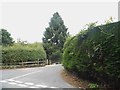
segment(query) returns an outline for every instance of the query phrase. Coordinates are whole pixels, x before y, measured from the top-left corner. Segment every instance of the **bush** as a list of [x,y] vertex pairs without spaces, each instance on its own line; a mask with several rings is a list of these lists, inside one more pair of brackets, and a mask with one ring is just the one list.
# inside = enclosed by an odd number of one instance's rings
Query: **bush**
[[91,79],[93,79],[100,82],[101,83],[106,83],[110,85],[110,86],[114,86],[118,87],[120,83],[120,54],[119,56],[120,52],[120,22],[115,22],[117,23],[113,23],[105,25],[95,27],[90,29],[89,27],[88,30],[83,30],[77,35],[69,39],[65,42],[64,48],[63,59],[63,63],[64,67],[70,71],[77,73],[80,76],[84,78]]
[[98,90],[99,87],[100,86],[95,83],[90,83],[88,86],[88,88],[93,88],[97,90]]
[[19,62],[34,61],[40,59],[44,60],[45,58],[46,60],[46,54],[43,48],[42,44],[38,43],[33,43],[35,44],[20,45],[22,44],[16,44],[12,46],[3,47],[2,50],[2,60],[3,64],[9,65],[10,64],[18,64]]

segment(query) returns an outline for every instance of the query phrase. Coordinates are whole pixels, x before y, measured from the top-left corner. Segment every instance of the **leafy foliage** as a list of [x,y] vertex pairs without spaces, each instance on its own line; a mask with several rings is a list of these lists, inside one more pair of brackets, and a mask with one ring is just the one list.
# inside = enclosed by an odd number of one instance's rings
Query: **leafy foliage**
[[93,79],[103,84],[109,84],[109,86],[119,87],[120,81],[120,43],[120,22],[115,22],[117,23],[113,23],[105,25],[89,28],[87,30],[83,30],[77,35],[67,40],[64,45],[63,62],[64,67],[69,70],[76,73],[81,77],[89,79]]
[[1,29],[0,31],[2,35],[2,40],[1,39],[0,41],[2,41],[2,44],[2,45],[7,46],[5,45],[10,45],[14,43],[13,38],[12,38],[10,33],[6,30],[5,29]]
[[88,88],[95,88],[93,89],[98,90],[99,87],[100,86],[95,83],[90,83],[88,86]]
[[9,64],[13,65],[11,64],[18,64],[19,62],[32,61],[40,59],[45,60],[46,56],[46,54],[43,47],[41,43],[27,44],[25,45],[17,43],[18,44],[16,44],[12,46],[3,47],[2,50],[2,58],[3,64],[9,65]]
[[51,19],[50,24],[49,22],[49,27],[45,29],[47,30],[44,32],[43,43],[43,45],[47,54],[47,59],[50,60],[56,60],[54,61],[59,60],[61,60],[62,54],[62,49],[65,41],[68,35],[67,30],[67,28],[66,28],[62,19],[58,13],[59,12],[54,13],[52,18]]

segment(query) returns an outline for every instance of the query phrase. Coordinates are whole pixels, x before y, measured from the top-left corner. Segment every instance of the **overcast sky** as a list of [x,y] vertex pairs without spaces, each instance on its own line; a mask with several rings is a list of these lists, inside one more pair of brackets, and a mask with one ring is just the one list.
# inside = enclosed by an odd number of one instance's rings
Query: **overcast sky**
[[118,3],[116,2],[88,2],[70,3],[49,3],[45,2],[47,3],[27,2],[17,2],[19,3],[11,2],[12,3],[5,2],[7,3],[2,3],[2,28],[7,29],[11,34],[15,41],[16,40],[20,38],[22,40],[26,40],[29,42],[41,42],[42,40],[43,34],[45,30],[46,27],[48,27],[48,23],[50,22],[50,19],[55,12],[58,12],[64,21],[64,22],[70,33],[70,34],[74,35],[78,33],[84,26],[85,25],[89,23],[98,21],[100,25],[101,24],[104,24],[105,20],[110,19],[108,18],[112,16],[114,19],[114,21],[118,21]]

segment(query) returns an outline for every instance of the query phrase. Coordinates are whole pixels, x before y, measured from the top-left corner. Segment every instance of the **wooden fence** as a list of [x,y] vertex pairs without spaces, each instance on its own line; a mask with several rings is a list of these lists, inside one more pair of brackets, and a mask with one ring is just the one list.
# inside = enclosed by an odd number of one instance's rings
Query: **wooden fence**
[[34,66],[38,65],[36,66],[46,65],[46,61],[30,61],[28,62],[21,62],[18,64],[24,66],[22,67],[27,66]]
[[4,68],[2,69],[7,68],[18,68],[31,67],[35,67],[39,66],[37,67],[44,66],[47,64],[45,60],[43,61],[32,61],[24,62],[20,62],[16,64],[4,65],[1,64],[0,68]]

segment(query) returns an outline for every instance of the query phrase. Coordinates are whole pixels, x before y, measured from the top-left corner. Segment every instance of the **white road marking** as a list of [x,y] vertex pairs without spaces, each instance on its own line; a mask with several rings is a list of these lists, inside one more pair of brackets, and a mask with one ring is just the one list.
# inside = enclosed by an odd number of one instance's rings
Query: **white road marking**
[[31,86],[33,87],[28,87],[31,88],[39,88],[37,87]]
[[[0,81],[2,83],[8,83],[9,84],[18,86],[28,88],[48,88],[46,87],[50,88],[46,85],[40,84],[35,85],[34,83],[27,82],[17,81],[16,81],[12,79],[8,79],[10,80],[4,80]],[[49,87],[52,88],[57,88],[55,87]]]
[[10,79],[7,80],[10,81],[14,81],[16,80]]
[[24,83],[21,81],[14,81],[17,83]]
[[34,86],[45,88],[49,87],[48,86],[44,85],[36,85]]
[[[33,83],[28,82],[16,81],[12,79],[10,79],[6,81],[4,80],[0,81],[0,82],[4,83],[8,83],[9,84],[18,86],[28,88],[58,88],[56,87],[49,87],[46,85],[42,84],[38,84],[36,85]],[[22,85],[22,83],[23,83],[23,84]]]
[[1,80],[3,81],[0,81],[2,83],[6,83],[8,81],[5,80]]
[[58,88],[56,87],[49,87],[52,88]]
[[34,86],[41,87],[42,87],[42,85],[36,85]]
[[30,85],[34,85],[34,83],[31,83],[27,82],[23,84]]
[[40,71],[37,71],[29,73],[19,76],[12,78],[10,79],[16,79],[20,78],[33,74],[37,73],[42,71],[43,70],[38,70]]
[[27,85],[21,84],[17,84],[18,86],[23,87],[29,87]]

